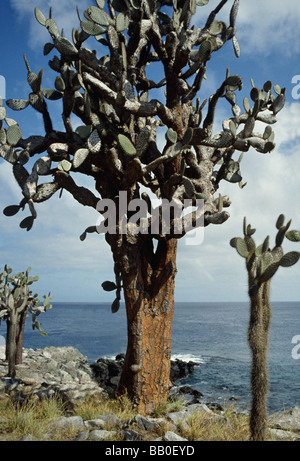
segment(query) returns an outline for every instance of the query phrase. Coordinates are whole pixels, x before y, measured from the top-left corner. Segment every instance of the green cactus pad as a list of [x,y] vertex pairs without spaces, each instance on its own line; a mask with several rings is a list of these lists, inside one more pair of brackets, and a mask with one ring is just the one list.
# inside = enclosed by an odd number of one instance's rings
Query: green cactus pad
[[102,26],[108,26],[109,24],[109,20],[107,14],[102,10],[97,7],[93,6],[90,6],[86,11],[87,14],[90,19],[94,22]]
[[0,108],[0,121],[5,119],[6,117],[6,108],[2,106]]
[[272,90],[272,82],[270,81],[266,81],[264,84],[263,88],[266,93],[267,91],[267,93]]
[[85,240],[88,233],[96,233],[97,231],[97,227],[95,226],[89,226],[80,236],[80,240],[83,241]]
[[135,146],[132,143],[129,138],[122,134],[119,134],[118,137],[118,141],[120,146],[124,152],[126,154],[130,156],[135,156],[137,153]]
[[247,249],[250,255],[256,251],[256,246],[255,242],[253,238],[247,235],[246,235],[244,239],[247,247]]
[[58,37],[54,39],[54,43],[58,51],[63,55],[72,58],[76,58],[78,52],[74,45],[67,39],[64,37]]
[[240,183],[238,182],[242,181],[242,176],[240,174],[236,173],[228,172],[224,177],[225,180],[231,183]]
[[285,94],[279,94],[275,100],[274,101],[272,106],[273,114],[276,115],[281,111],[285,104]]
[[177,141],[177,132],[176,132],[171,128],[169,128],[166,133],[166,139],[172,143],[175,144]]
[[57,76],[55,80],[55,87],[58,92],[63,92],[65,89],[66,88],[65,83],[62,77],[61,76]]
[[87,157],[89,153],[89,149],[84,148],[80,148],[75,152],[73,160],[73,164],[74,168],[78,168],[85,160]]
[[236,237],[236,249],[240,256],[244,257],[245,258],[247,257],[249,253],[248,250],[246,243],[244,240],[244,239],[238,237],[237,239]]
[[118,298],[116,298],[112,304],[111,307],[111,312],[113,313],[117,313],[120,307],[120,299]]
[[274,85],[274,90],[276,94],[280,95],[281,93],[281,87],[277,84],[278,85]]
[[90,152],[93,153],[97,153],[100,151],[101,147],[101,140],[98,133],[97,129],[96,129],[94,130],[93,130],[89,137],[87,141],[87,146]]
[[25,109],[29,104],[29,100],[17,99],[8,99],[6,102],[7,106],[11,109],[17,111],[19,111]]
[[235,89],[235,88],[241,90],[243,85],[241,77],[238,75],[228,76],[224,83],[226,85]]
[[182,180],[185,190],[186,193],[189,198],[192,198],[194,196],[195,192],[195,188],[193,183],[189,178],[185,177],[183,177]]
[[128,29],[130,21],[128,16],[122,12],[118,14],[116,20],[116,29],[118,32],[122,32]]
[[106,30],[101,26],[91,21],[85,20],[84,20],[80,22],[82,30],[88,34],[94,36],[103,34]]
[[279,230],[284,224],[285,218],[286,217],[282,214],[281,213],[277,219],[276,224],[276,228]]
[[293,242],[299,242],[300,240],[300,231],[296,230],[292,230],[285,233],[285,237],[289,240]]
[[59,33],[57,25],[55,21],[51,18],[50,18],[46,20],[45,25],[50,34],[52,38],[59,37]]
[[230,246],[234,248],[236,248],[236,245],[237,237],[233,238],[232,238],[229,243],[230,243]]
[[182,139],[182,144],[185,145],[189,145],[193,137],[194,129],[190,127],[188,127]]
[[42,92],[46,99],[53,100],[57,100],[62,98],[63,96],[61,92],[51,89],[47,89],[49,88],[45,89]]
[[113,282],[109,281],[106,281],[101,284],[102,288],[106,291],[112,291],[117,289],[117,285]]
[[233,39],[232,37],[234,51],[237,58],[240,57],[240,48],[239,43],[235,35],[234,34]]
[[244,131],[244,137],[247,138],[251,136],[255,126],[255,118],[251,116],[249,116],[245,124]]
[[6,132],[4,128],[2,126],[0,129],[0,143],[2,144],[6,144]]
[[259,99],[259,90],[255,87],[251,89],[250,94],[251,99],[255,102],[256,101]]
[[49,43],[49,42],[45,44],[44,47],[43,52],[44,56],[48,55],[53,49],[54,48],[54,44],[53,43]]
[[34,218],[33,216],[29,216],[25,218],[21,221],[21,222],[19,226],[21,227],[19,228],[26,229],[27,231],[31,230],[32,227],[34,222]]
[[293,252],[286,253],[281,259],[279,263],[280,266],[285,267],[289,267],[297,263],[300,257],[300,253],[295,251],[291,251]]
[[209,0],[201,0],[197,2],[197,5],[200,6],[204,6],[208,4],[209,2]]
[[72,167],[72,165],[68,160],[64,159],[58,166],[58,169],[62,171],[69,172]]
[[263,135],[263,139],[267,140],[268,139],[269,139],[273,132],[272,128],[270,128],[272,127],[268,125],[265,129]]
[[199,49],[199,55],[198,53],[199,59],[202,63],[203,62],[207,61],[212,51],[212,45],[210,41],[209,40],[205,40],[201,45]]
[[264,283],[268,281],[274,276],[278,269],[279,265],[277,262],[274,262],[269,265],[261,275],[260,274],[259,281],[260,283]]
[[35,16],[37,20],[41,25],[46,26],[46,19],[43,13],[36,7],[34,11]]
[[230,25],[231,27],[235,27],[236,19],[238,12],[239,4],[239,0],[235,0],[232,7],[230,11]]
[[267,236],[264,241],[262,247],[262,251],[264,254],[267,250],[268,252],[269,246],[269,236]]
[[8,128],[6,133],[7,137],[7,141],[10,146],[16,146],[22,137],[22,132],[19,126],[17,125],[13,125]]
[[15,215],[19,212],[20,208],[20,205],[12,205],[7,207],[3,210],[3,214],[8,217],[14,216]]
[[91,133],[93,128],[92,125],[80,125],[82,126],[78,126],[75,131],[82,139],[86,139]]
[[236,137],[237,131],[236,124],[232,121],[234,120],[230,120],[229,124],[229,128],[233,136]]
[[246,96],[243,100],[243,102],[244,108],[247,113],[250,113],[251,111],[250,103],[248,98]]

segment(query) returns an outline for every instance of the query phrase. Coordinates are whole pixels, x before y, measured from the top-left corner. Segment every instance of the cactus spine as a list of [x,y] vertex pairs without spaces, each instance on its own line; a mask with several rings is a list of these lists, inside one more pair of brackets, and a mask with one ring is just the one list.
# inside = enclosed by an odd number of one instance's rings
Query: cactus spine
[[250,317],[248,333],[248,340],[252,355],[251,383],[252,397],[252,404],[250,416],[250,428],[252,440],[261,441],[265,439],[267,415],[268,372],[267,361],[269,334],[271,319],[270,288],[272,278],[275,274],[280,266],[284,267],[288,267],[296,264],[300,257],[300,253],[295,251],[283,254],[282,243],[285,237],[291,241],[296,242],[300,242],[300,232],[296,230],[288,231],[291,221],[284,225],[284,215],[280,215],[276,222],[276,226],[278,230],[274,248],[270,251],[269,244],[269,236],[267,236],[262,245],[257,247],[252,236],[255,231],[249,224],[247,227],[246,218],[244,218],[244,239],[240,238],[234,238],[230,241],[230,245],[235,248],[240,255],[245,258],[246,267],[248,274],[248,292],[250,300]]

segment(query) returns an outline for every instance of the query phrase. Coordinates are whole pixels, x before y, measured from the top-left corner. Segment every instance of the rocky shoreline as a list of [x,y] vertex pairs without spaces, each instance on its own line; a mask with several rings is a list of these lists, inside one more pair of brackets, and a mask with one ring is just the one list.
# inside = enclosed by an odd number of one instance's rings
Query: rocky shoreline
[[[96,362],[89,364],[88,359],[73,347],[47,347],[43,349],[24,349],[23,356],[23,363],[17,366],[17,375],[14,379],[7,377],[8,365],[0,357],[0,399],[8,396],[13,399],[22,402],[26,397],[31,396],[40,399],[57,395],[65,402],[72,413],[78,402],[88,396],[95,396],[103,394],[112,396],[117,388],[124,360],[124,354],[119,354],[113,361],[106,358],[99,358]],[[203,403],[201,392],[186,386],[182,386],[176,391],[185,397],[185,407],[182,411],[170,413],[163,418],[153,418],[136,415],[135,421],[129,422],[119,421],[116,415],[99,415],[94,420],[84,421],[78,416],[61,417],[51,423],[46,439],[51,441],[51,433],[72,426],[78,433],[75,440],[112,440],[117,432],[121,435],[124,440],[149,440],[149,433],[154,431],[160,426],[164,428],[164,436],[154,440],[185,441],[177,434],[179,425],[187,424],[187,420],[193,412],[203,414],[207,417],[228,425],[228,420],[224,417],[222,406],[213,403],[209,404]],[[300,410],[297,406],[295,408],[270,416],[270,426],[275,436],[284,440],[288,439],[300,440]],[[177,359],[171,363],[171,380],[174,384],[180,379],[192,373],[196,364],[192,362],[184,362]],[[24,440],[33,440],[32,436],[28,434]],[[106,430],[108,419],[110,431]]]
[[[0,390],[12,395],[16,398],[23,399],[30,394],[42,397],[57,393],[62,396],[64,400],[68,400],[70,405],[74,405],[76,401],[92,394],[105,392],[110,396],[114,395],[117,389],[123,366],[125,354],[118,354],[114,359],[100,358],[92,364],[88,364],[88,358],[82,354],[75,347],[57,347],[52,346],[42,349],[23,349],[23,363],[16,366],[17,376],[13,379],[7,377],[8,367],[3,355],[0,359]],[[196,364],[192,362],[187,362],[177,359],[171,362],[170,378],[173,384],[178,380],[187,376],[193,372]]]

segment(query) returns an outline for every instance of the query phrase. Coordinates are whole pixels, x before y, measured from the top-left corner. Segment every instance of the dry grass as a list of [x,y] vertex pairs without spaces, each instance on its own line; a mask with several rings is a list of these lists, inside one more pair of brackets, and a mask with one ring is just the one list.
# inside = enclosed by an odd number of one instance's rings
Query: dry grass
[[189,427],[187,430],[186,425],[181,425],[180,430],[181,435],[191,441],[201,440],[206,441],[248,441],[250,436],[248,418],[246,415],[236,413],[233,406],[227,406],[224,412],[223,417],[214,419],[209,416],[209,414],[200,414],[196,412],[191,415],[186,421]]
[[[54,397],[40,401],[30,399],[22,404],[14,403],[9,398],[0,400],[0,441],[19,440],[26,434],[30,434],[39,440],[46,440],[47,428],[51,419],[63,416],[70,416],[70,412],[60,399]],[[176,432],[183,437],[190,441],[248,441],[250,436],[249,429],[249,421],[247,415],[237,413],[233,405],[228,405],[221,418],[211,419],[208,414],[194,413],[185,421],[189,424],[180,423]],[[79,404],[72,414],[79,416],[84,420],[94,419],[97,415],[113,413],[123,422],[132,422],[131,428],[138,430],[133,421],[136,414],[132,407],[130,400],[125,396],[113,400],[104,396],[99,399],[90,398]],[[167,401],[157,409],[153,417],[162,417],[167,413],[174,411],[179,411],[183,409],[184,403],[182,399],[175,399]],[[51,440],[73,440],[77,435],[76,431],[70,430],[51,435]],[[168,427],[167,422],[154,432],[142,434],[149,440],[163,436]],[[120,430],[114,437],[115,441],[122,440]],[[108,423],[105,427],[106,431],[112,429]]]
[[39,439],[46,433],[48,423],[51,419],[65,415],[65,408],[60,399],[54,398],[49,398],[40,402],[32,399],[24,402],[22,404],[14,402],[10,399],[0,400],[0,440],[18,440],[28,433]]
[[[29,434],[40,440],[45,439],[50,421],[57,417],[66,416],[70,416],[70,412],[67,406],[57,397],[42,400],[42,401],[30,399],[20,404],[15,402],[8,398],[0,401],[0,441],[9,440],[20,440],[24,435]],[[118,416],[121,421],[131,421],[134,417],[136,413],[132,410],[132,404],[126,396],[114,399],[110,399],[104,396],[96,399],[88,398],[79,404],[71,415],[81,416],[83,420],[94,419],[97,415],[113,413]],[[57,434],[51,434],[51,440],[70,440],[74,439],[77,433],[71,429]],[[103,428],[107,430],[113,429],[108,422]]]

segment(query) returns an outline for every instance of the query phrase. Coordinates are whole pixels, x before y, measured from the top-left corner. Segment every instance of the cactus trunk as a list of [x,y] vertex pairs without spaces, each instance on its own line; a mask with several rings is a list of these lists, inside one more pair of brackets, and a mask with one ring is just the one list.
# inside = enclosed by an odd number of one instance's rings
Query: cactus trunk
[[16,344],[17,332],[17,328],[18,324],[17,323],[18,319],[17,315],[12,311],[10,317],[7,323],[7,331],[6,354],[6,358],[8,361],[8,376],[15,379],[16,373],[16,354],[17,348]]
[[20,317],[18,321],[18,326],[16,338],[16,365],[21,364],[22,364],[22,359],[23,353],[22,355],[23,349],[23,340],[25,325],[28,309],[27,307],[25,310],[21,312]]
[[172,324],[174,308],[174,292],[176,265],[176,250],[177,246],[176,239],[159,243],[157,252],[159,259],[157,267],[153,270],[149,263],[145,264],[145,254],[136,247],[130,249],[129,259],[132,264],[130,273],[123,274],[123,282],[126,306],[128,337],[128,342],[124,366],[119,387],[119,393],[127,393],[140,414],[150,414],[165,400],[169,393],[171,387],[170,376],[170,365],[172,338]]
[[262,284],[257,288],[251,292],[250,315],[250,320],[248,334],[248,340],[252,355],[251,383],[252,397],[252,404],[250,418],[250,428],[252,441],[264,441],[267,424],[267,404],[268,382],[268,365],[267,367],[268,353],[269,329],[271,317],[271,307],[269,301],[269,295],[270,281]]

